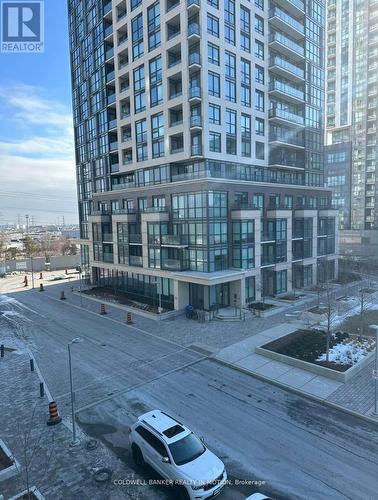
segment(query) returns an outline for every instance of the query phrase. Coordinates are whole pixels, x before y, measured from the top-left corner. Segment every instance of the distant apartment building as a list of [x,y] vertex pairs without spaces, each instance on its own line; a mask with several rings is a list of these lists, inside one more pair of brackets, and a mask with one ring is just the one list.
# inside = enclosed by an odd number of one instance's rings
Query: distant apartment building
[[154,305],[160,300],[163,308],[181,310],[189,303],[200,309],[233,305],[241,307],[264,296],[275,296],[334,277],[337,272],[336,249],[336,211],[332,208],[330,190],[324,188],[324,3],[314,0],[249,1],[217,0],[130,0],[124,1],[68,0],[78,191],[83,264],[90,268],[92,283],[124,292],[133,300]]
[[[345,169],[345,183],[343,187],[340,183],[334,190],[334,204],[339,206],[342,215],[340,219],[342,229],[355,231],[354,238],[360,235],[360,245],[366,245],[369,239],[374,240],[378,239],[371,231],[378,231],[378,198],[376,173],[378,156],[377,151],[378,59],[378,0],[327,0],[327,24],[326,101],[326,145],[331,147],[330,156],[326,152],[326,178],[330,177],[332,183],[335,166],[332,161],[337,148]],[[338,205],[338,199],[342,191],[346,194],[350,188],[349,203],[345,198],[345,207]],[[349,156],[349,142],[352,148]]]

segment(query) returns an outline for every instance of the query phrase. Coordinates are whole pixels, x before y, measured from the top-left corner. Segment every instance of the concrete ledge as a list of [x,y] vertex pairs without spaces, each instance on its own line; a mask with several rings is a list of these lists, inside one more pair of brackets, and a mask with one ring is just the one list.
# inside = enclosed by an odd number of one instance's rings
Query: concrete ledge
[[344,372],[339,372],[330,368],[325,367],[294,358],[266,349],[262,346],[257,346],[255,349],[255,353],[291,366],[305,370],[324,377],[344,383],[351,379],[356,374],[365,366],[370,362],[374,354],[374,351],[370,352],[361,362],[353,366]]
[[0,482],[8,479],[18,474],[20,469],[20,465],[19,463],[14,457],[9,449],[1,439],[0,440],[0,447],[3,452],[7,457],[13,464],[10,466],[4,469],[0,470]]

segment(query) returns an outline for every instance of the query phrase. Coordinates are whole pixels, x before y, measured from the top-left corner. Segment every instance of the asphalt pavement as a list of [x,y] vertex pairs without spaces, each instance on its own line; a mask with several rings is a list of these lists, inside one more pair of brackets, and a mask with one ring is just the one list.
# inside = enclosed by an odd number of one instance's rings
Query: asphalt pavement
[[[36,290],[16,293],[11,296],[18,302],[0,302],[0,309],[14,311],[10,321],[2,319],[20,337],[29,343],[51,392],[58,403],[62,414],[68,416],[70,411],[67,344],[73,337],[81,337],[84,342],[73,346],[74,381],[79,422],[88,433],[101,439],[126,463],[130,462],[127,435],[128,425],[143,411],[157,407],[174,414],[205,439],[209,447],[222,458],[232,479],[265,482],[258,488],[279,498],[302,499],[375,499],[377,490],[377,435],[375,426],[285,391],[219,364],[197,351],[134,326],[130,327],[122,322],[71,306],[67,301],[60,301]],[[242,498],[257,488],[250,485],[229,486],[220,499]]]

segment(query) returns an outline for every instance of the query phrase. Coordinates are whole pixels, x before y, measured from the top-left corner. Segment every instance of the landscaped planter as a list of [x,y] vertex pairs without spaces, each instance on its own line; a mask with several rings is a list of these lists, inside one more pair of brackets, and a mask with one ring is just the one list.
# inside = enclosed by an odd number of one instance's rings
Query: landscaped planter
[[10,478],[19,473],[20,465],[16,459],[15,459],[10,451],[3,441],[0,438],[0,482]]
[[274,314],[276,311],[276,307],[274,304],[258,302],[254,302],[256,303],[249,303],[248,308],[252,310],[255,315],[259,317],[265,317]]
[[28,499],[32,500],[44,500],[44,497],[35,486],[32,486],[29,491],[30,491],[30,497],[29,496],[27,490],[25,490],[18,494],[8,499],[9,500],[30,500]]
[[[295,352],[289,355],[292,349],[290,340],[294,341],[306,332],[298,330],[255,348],[256,353],[288,365],[306,370],[315,374],[319,375],[341,382],[345,382],[349,380],[364,367],[371,362],[375,354],[374,350],[370,351],[366,356],[357,363],[352,365],[338,365],[335,363],[321,363],[316,361],[318,353],[306,360],[300,358],[305,358],[305,351],[302,356]],[[308,331],[309,335],[317,333]],[[286,349],[289,345],[290,350]],[[316,346],[313,348],[315,353]],[[283,353],[276,351],[285,351]]]

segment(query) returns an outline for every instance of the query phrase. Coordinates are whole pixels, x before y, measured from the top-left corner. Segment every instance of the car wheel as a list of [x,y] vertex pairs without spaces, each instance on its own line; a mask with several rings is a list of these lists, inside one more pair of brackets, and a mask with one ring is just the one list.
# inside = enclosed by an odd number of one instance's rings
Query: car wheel
[[144,467],[145,463],[142,452],[141,451],[139,447],[135,444],[133,444],[132,447],[132,453],[133,459],[135,464],[140,467]]

